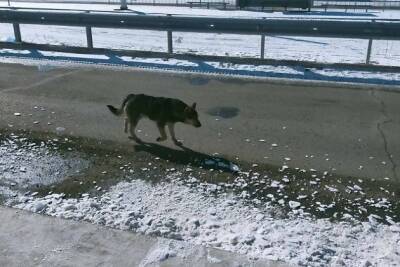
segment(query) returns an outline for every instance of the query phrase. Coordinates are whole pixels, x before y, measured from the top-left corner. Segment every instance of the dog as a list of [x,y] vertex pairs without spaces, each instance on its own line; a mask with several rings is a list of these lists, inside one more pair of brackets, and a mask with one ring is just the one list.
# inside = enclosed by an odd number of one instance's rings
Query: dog
[[194,103],[190,106],[178,99],[161,97],[156,97],[143,94],[129,94],[123,101],[121,107],[118,109],[111,105],[107,105],[108,109],[115,115],[118,116],[125,115],[124,133],[128,133],[129,127],[130,137],[128,137],[138,143],[143,143],[135,134],[135,129],[139,121],[143,117],[147,117],[151,120],[156,122],[158,128],[161,136],[155,140],[159,142],[164,141],[167,139],[165,128],[167,124],[171,138],[176,145],[182,145],[182,143],[178,141],[175,135],[174,124],[180,122],[191,125],[197,128],[201,126],[196,109],[196,103]]

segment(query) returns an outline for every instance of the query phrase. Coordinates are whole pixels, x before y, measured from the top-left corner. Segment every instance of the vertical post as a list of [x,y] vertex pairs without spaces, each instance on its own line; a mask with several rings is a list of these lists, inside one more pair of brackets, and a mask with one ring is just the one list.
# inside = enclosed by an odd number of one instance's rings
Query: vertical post
[[[366,64],[370,64],[370,62],[372,47],[373,39],[369,39],[367,51],[366,62]],[[376,22],[374,18],[371,22],[374,23]]]
[[[167,33],[168,50],[168,53],[171,54],[173,53],[173,46],[172,31],[170,30],[168,30]],[[171,14],[167,14],[167,17],[171,17]]]
[[120,10],[127,10],[128,8],[127,4],[127,0],[121,0],[120,3],[121,3],[120,6]]
[[15,42],[20,43],[22,42],[20,27],[21,26],[17,23],[13,23],[14,34],[15,38]]
[[370,60],[371,56],[372,45],[373,39],[369,39],[368,46],[367,54],[366,59],[366,64],[370,64]]
[[263,33],[261,36],[261,53],[260,58],[263,59],[265,58],[265,36]]
[[[168,50],[168,54],[172,54],[173,53],[172,42],[172,31],[170,30],[168,30],[167,33]],[[171,17],[171,14],[167,14],[167,17]]]
[[87,43],[87,47],[89,48],[93,48],[93,41],[92,34],[92,30],[90,26],[86,26],[86,31]]
[[171,54],[173,53],[173,48],[172,35],[172,31],[168,30],[167,33],[168,49],[168,53]]

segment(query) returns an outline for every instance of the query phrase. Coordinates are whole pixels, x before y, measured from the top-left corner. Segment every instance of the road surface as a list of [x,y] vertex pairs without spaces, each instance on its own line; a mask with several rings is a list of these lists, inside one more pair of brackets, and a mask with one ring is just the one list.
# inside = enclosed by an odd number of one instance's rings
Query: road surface
[[[387,177],[396,180],[400,179],[398,165],[400,150],[398,134],[400,130],[400,96],[398,88],[361,87],[342,85],[320,85],[316,83],[288,83],[280,81],[255,80],[193,74],[180,74],[121,69],[81,67],[55,68],[6,64],[0,64],[0,128],[11,130],[18,129],[55,132],[58,126],[66,129],[62,134],[90,137],[100,140],[112,140],[128,146],[133,144],[123,132],[123,120],[112,115],[106,108],[106,104],[119,105],[124,96],[130,93],[141,93],[182,99],[188,103],[197,102],[202,128],[196,128],[185,125],[177,125],[176,133],[186,146],[196,151],[208,154],[216,153],[239,162],[262,163],[277,166],[287,165],[291,168],[299,168],[332,171],[339,175],[382,179]],[[158,134],[156,126],[147,120],[141,120],[138,134],[143,140],[154,142]],[[173,148],[173,143],[169,140],[162,144]]]

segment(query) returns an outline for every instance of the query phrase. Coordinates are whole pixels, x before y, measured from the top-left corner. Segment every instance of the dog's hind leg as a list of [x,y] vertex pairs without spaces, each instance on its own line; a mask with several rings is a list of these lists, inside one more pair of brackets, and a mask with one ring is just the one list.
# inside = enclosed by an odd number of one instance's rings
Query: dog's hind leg
[[175,135],[174,126],[176,124],[172,123],[168,123],[167,126],[168,124],[168,128],[172,139],[175,144],[179,146],[183,144],[182,143],[176,139]]
[[138,143],[139,143],[143,142],[136,136],[135,131],[136,126],[139,120],[139,117],[133,117],[135,118],[130,118],[129,125],[130,134],[129,138],[133,140]]
[[164,141],[168,138],[167,137],[165,130],[165,124],[163,123],[158,122],[157,124],[158,130],[159,128],[160,134],[161,136],[156,139],[159,142]]
[[124,125],[124,132],[127,133],[128,133],[128,126],[129,122],[128,118],[125,118]]

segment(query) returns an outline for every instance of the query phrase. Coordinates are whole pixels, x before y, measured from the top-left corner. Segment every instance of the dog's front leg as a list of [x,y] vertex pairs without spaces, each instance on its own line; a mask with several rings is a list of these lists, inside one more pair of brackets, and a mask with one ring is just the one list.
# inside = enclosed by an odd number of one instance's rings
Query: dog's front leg
[[175,136],[174,127],[175,124],[173,123],[168,123],[168,128],[172,139],[174,143],[178,146],[182,145],[182,142],[178,141]]
[[163,123],[157,123],[157,126],[159,130],[161,136],[156,139],[159,142],[164,141],[168,138],[167,137],[165,130],[165,124]]

